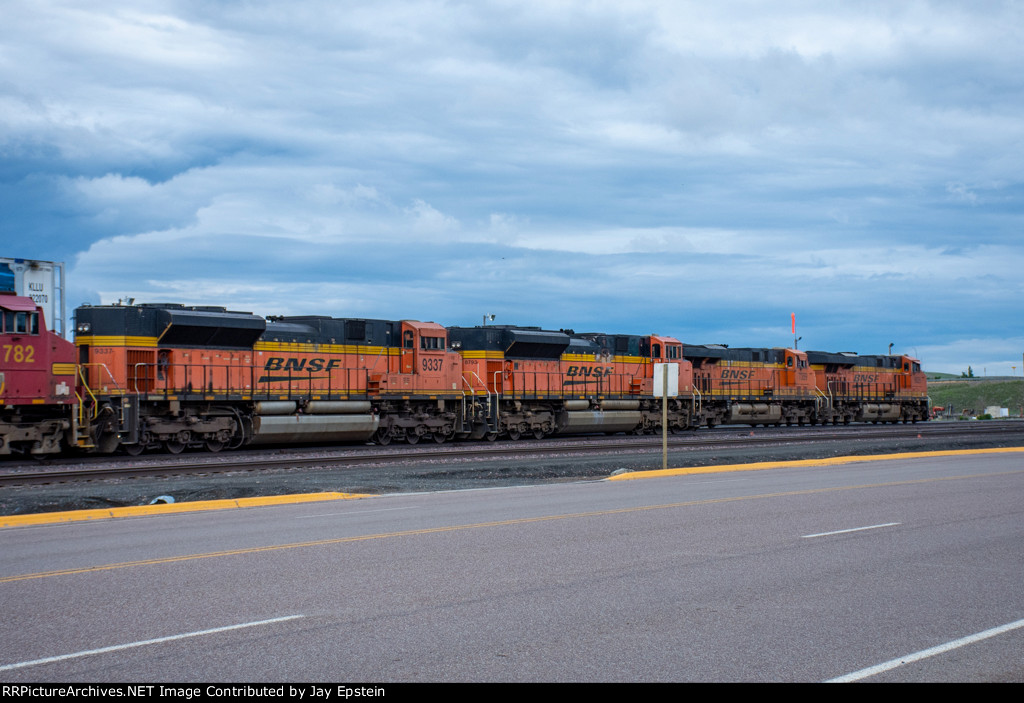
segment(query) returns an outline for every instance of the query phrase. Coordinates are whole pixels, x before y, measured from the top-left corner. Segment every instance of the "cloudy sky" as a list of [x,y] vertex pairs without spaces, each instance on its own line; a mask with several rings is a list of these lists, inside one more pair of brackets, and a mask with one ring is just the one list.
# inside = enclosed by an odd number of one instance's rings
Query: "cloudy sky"
[[67,262],[70,303],[185,302],[274,314],[427,319],[450,325],[478,325],[487,312],[499,323],[677,336],[687,342],[756,346],[791,345],[790,315],[795,312],[801,348],[883,353],[889,347],[921,357],[927,370],[1005,374],[1024,372],[1024,2],[873,1],[466,1],[6,0],[0,32],[0,255]]

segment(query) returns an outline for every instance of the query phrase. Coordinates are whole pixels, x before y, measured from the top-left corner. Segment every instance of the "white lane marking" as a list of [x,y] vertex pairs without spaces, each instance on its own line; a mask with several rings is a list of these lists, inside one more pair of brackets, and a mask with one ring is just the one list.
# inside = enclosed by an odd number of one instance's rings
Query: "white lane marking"
[[4,671],[60,661],[154,644],[251,627],[281,622],[306,617],[303,615],[293,615],[276,618],[234,625],[194,632],[117,645],[86,651],[0,666],[0,671]]
[[924,650],[871,667],[825,681],[825,683],[845,683],[859,680],[914,662],[1014,630],[1024,626],[1024,619],[1010,623]]
[[902,523],[896,522],[887,523],[855,528],[805,535],[801,538],[810,538],[835,535],[840,534],[881,528],[900,525]]
[[403,510],[414,509],[420,509],[422,506],[407,506],[405,507],[391,508],[381,509],[363,510],[348,512],[339,512],[325,513],[301,516],[297,516],[296,519],[305,519],[324,516],[335,516],[339,515],[348,516],[357,516],[369,513]]

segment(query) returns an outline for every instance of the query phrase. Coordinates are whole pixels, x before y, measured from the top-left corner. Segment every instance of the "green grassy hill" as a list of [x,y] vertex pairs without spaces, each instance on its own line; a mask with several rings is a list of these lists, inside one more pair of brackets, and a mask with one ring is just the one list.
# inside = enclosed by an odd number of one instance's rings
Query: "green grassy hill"
[[952,404],[956,413],[966,409],[974,414],[981,414],[987,406],[1008,407],[1011,416],[1019,416],[1024,405],[1024,380],[995,380],[977,379],[935,380],[929,375],[928,390],[933,405],[947,407]]

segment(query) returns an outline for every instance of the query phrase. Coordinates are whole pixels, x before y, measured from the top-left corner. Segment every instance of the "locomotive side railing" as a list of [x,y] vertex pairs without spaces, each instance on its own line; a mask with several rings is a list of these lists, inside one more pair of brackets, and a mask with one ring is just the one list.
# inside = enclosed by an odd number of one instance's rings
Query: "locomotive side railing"
[[[315,376],[316,372],[280,371],[275,378],[261,382],[257,376],[263,369],[240,365],[179,363],[173,364],[147,363],[135,364],[132,392],[138,394],[156,395],[165,398],[172,395],[246,396],[256,400],[304,398],[322,394],[332,399],[347,398],[353,396],[368,397],[368,370],[364,367],[332,370],[324,376]],[[152,387],[144,389],[137,386],[140,380]],[[341,387],[335,385],[338,375],[342,376]],[[215,387],[222,379],[224,388]],[[155,369],[157,374],[149,374]]]
[[611,374],[595,377],[573,376],[569,381],[563,371],[515,371],[510,374],[510,389],[504,389],[503,396],[515,400],[531,399],[540,396],[568,396],[583,398],[598,396],[624,398],[634,398],[641,394],[641,388],[637,381],[643,381],[641,377],[629,373]]
[[[101,372],[95,385],[100,386],[103,382],[102,372],[105,372],[110,384],[116,389],[115,395],[122,395],[124,393],[114,376],[106,364],[101,362],[80,363],[76,371],[82,387],[93,401],[92,406],[93,412],[89,420],[95,419],[98,414],[99,402],[96,395],[90,387],[87,371],[90,367],[96,371]],[[85,404],[80,401],[80,420],[84,420],[83,412],[82,408]],[[76,397],[81,401],[84,399],[76,392]]]
[[[101,385],[103,380],[102,372],[106,372],[109,382],[116,390],[118,395],[122,394],[122,390],[110,370],[105,363],[97,362],[79,363],[76,372],[80,387],[91,402],[86,403],[83,395],[78,392],[77,387],[75,392],[77,401],[75,435],[79,447],[92,447],[87,442],[92,421],[98,417],[100,410],[100,402],[96,394],[90,387],[88,370],[91,366],[99,375],[97,386]],[[123,407],[118,407],[119,423],[123,424]]]
[[820,410],[822,404],[824,404],[826,408],[830,409],[834,407],[831,392],[827,393],[821,390],[815,385],[814,389],[817,395],[816,400],[816,404]]
[[[488,410],[486,419],[494,419],[494,425],[491,432],[497,432],[500,428],[499,420],[500,414],[500,405],[497,392],[494,392],[493,397],[485,382],[474,372],[470,371],[471,375],[475,378],[486,395],[488,403]],[[469,395],[475,397],[477,394],[472,383],[466,377],[464,373],[461,376],[463,383],[469,387]],[[467,393],[463,390],[462,397],[462,414],[464,421],[466,417],[466,397]],[[494,407],[494,412],[489,411]]]

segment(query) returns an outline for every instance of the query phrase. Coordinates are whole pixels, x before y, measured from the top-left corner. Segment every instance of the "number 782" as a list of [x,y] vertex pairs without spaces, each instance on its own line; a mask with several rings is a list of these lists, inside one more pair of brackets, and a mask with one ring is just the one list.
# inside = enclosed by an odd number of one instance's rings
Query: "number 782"
[[3,345],[4,355],[4,362],[9,363],[13,360],[14,363],[34,363],[34,347],[26,345]]

